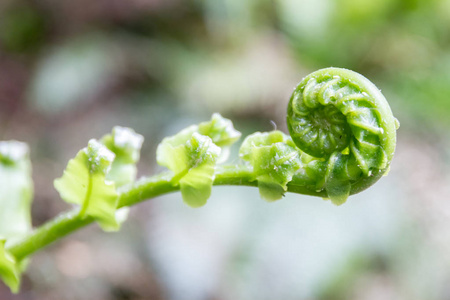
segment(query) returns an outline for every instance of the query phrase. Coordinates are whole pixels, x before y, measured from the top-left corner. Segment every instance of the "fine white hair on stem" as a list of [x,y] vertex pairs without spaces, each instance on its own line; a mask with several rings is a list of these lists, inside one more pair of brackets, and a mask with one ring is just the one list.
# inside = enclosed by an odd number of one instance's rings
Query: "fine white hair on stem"
[[278,130],[277,129],[277,125],[275,121],[271,120],[270,121],[270,122],[272,126],[274,131]]

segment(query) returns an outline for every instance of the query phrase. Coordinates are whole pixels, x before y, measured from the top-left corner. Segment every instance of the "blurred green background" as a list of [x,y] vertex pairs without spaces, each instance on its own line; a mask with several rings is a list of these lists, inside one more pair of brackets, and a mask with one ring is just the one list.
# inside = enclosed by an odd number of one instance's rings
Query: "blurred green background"
[[105,234],[96,225],[85,229],[34,255],[19,295],[12,296],[6,287],[0,285],[0,299],[58,299],[283,300],[441,300],[450,299],[450,86],[450,0],[95,0],[0,0],[0,132],[2,140],[15,139],[29,143],[32,155],[35,196],[33,207],[33,223],[36,227],[69,207],[60,200],[52,185],[53,179],[60,176],[68,160],[93,137],[101,137],[115,125],[130,126],[146,137],[139,169],[140,177],[161,171],[155,164],[155,149],[161,139],[191,124],[207,120],[214,111],[233,120],[237,129],[245,134],[273,129],[274,124],[286,132],[285,113],[291,90],[304,76],[317,69],[332,66],[349,68],[366,76],[383,91],[401,125],[398,135],[398,146],[390,174],[370,189],[349,199],[345,205],[337,207],[318,198],[288,194],[283,200],[270,204],[260,200],[257,189],[240,187],[216,187],[207,206],[193,210],[184,205],[179,194],[168,195],[140,205],[132,210],[130,218],[119,233]]

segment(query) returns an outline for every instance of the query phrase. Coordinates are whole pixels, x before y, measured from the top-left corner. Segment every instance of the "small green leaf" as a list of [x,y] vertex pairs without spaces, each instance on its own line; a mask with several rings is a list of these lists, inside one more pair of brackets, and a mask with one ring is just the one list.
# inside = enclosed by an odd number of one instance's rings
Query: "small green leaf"
[[257,132],[247,137],[242,144],[239,152],[239,156],[246,161],[250,161],[252,158],[254,149],[259,147],[268,146],[279,142],[282,143],[288,138],[285,134],[280,131],[273,131],[269,132],[260,133],[262,132]]
[[14,293],[18,292],[20,281],[20,276],[22,269],[19,263],[15,261],[14,257],[5,250],[5,243],[11,244],[18,240],[28,233],[31,229],[31,205],[33,193],[33,185],[31,177],[31,164],[29,158],[29,153],[28,146],[24,143],[16,141],[4,141],[0,143],[0,277],[11,290]]
[[[140,152],[144,139],[142,135],[136,133],[133,129],[124,127],[116,126],[113,129],[111,134],[106,135],[101,139],[101,143],[103,144],[111,151],[115,154],[115,158],[112,164],[111,169],[107,175],[106,179],[114,182],[117,189],[134,182],[136,178],[137,170],[136,164],[139,160],[140,156]],[[129,208],[127,207],[122,207],[116,211],[116,219],[119,224],[125,222],[128,216]]]
[[324,187],[324,177],[326,172],[327,166],[327,161],[323,159],[319,159],[311,156],[301,151],[301,156],[302,168],[300,168],[292,179],[292,183],[301,185],[306,187],[314,191],[321,191]]
[[262,175],[258,176],[258,186],[261,197],[267,201],[271,202],[274,201],[279,200],[283,196],[286,191],[286,188],[282,186],[284,185],[277,183],[279,182],[274,181],[270,175]]
[[216,145],[222,148],[230,146],[236,142],[241,137],[241,133],[235,129],[231,120],[223,118],[220,114],[216,113],[212,115],[211,121],[200,123],[198,127],[198,132],[203,135],[209,136]]
[[339,153],[334,153],[329,157],[328,165],[325,176],[325,188],[327,192],[329,198],[333,204],[338,205],[345,203],[350,193],[351,185],[348,174],[346,172],[347,169],[346,164],[348,159],[348,155],[344,155]]
[[157,152],[157,163],[166,167],[174,173],[172,184],[180,184],[180,188],[184,202],[193,207],[198,207],[205,204],[211,193],[211,189],[214,177],[214,170],[216,163],[226,160],[229,152],[229,147],[240,138],[241,133],[235,130],[231,121],[222,117],[220,114],[213,114],[210,121],[188,127],[172,137],[165,138],[158,147]]
[[191,207],[195,208],[205,205],[207,201],[211,194],[213,180],[214,178],[214,163],[205,163],[200,166],[191,169],[180,181],[180,189],[183,199],[183,201]]
[[240,151],[240,157],[250,163],[253,167],[253,172],[256,180],[258,180],[258,185],[260,192],[262,198],[269,201],[279,200],[287,190],[287,184],[292,178],[302,165],[300,158],[301,154],[293,144],[291,139],[280,131],[273,131],[264,133],[257,132],[247,137],[242,144]]
[[164,138],[162,142],[158,145],[156,153],[157,159],[157,163],[168,168],[176,174],[180,174],[180,173],[185,171],[189,165],[189,156],[185,154],[185,144],[197,130],[197,126],[194,125],[184,129],[176,135],[169,137]]
[[80,150],[75,158],[70,160],[62,177],[55,180],[54,185],[60,194],[61,198],[67,202],[81,205],[80,215],[94,217],[102,228],[107,231],[118,230],[119,225],[115,217],[118,196],[113,182],[106,179],[108,173],[115,157],[114,153],[96,140],[90,140],[87,148]]
[[140,152],[144,139],[142,135],[136,133],[133,129],[117,126],[113,128],[113,129],[111,134],[106,135],[101,139],[101,143],[103,144],[116,155],[110,171],[107,176],[107,180],[114,181],[117,188],[135,182],[137,170],[136,165],[140,157]]
[[180,184],[180,188],[184,202],[192,207],[199,207],[205,204],[211,193],[211,189],[214,177],[214,168],[221,151],[221,149],[214,144],[210,137],[202,135],[196,132],[196,126],[191,126],[173,137],[165,138],[157,149],[157,163],[166,167],[174,173],[172,181],[173,185]]
[[24,143],[16,141],[4,141],[0,143],[0,239],[5,239],[12,242],[27,234],[31,229],[31,205],[33,194],[33,185],[31,177],[31,164],[29,158],[29,153],[28,146]]
[[3,282],[10,288],[13,293],[17,293],[19,289],[20,283],[20,271],[19,264],[15,260],[13,256],[6,251],[5,247],[5,240],[0,240],[0,276]]
[[189,159],[189,170],[187,174],[180,179],[180,186],[183,199],[185,203],[192,207],[199,207],[204,205],[210,196],[214,177],[214,168],[221,151],[221,149],[215,145],[209,137],[194,132],[190,140],[188,140],[185,147],[187,155]]

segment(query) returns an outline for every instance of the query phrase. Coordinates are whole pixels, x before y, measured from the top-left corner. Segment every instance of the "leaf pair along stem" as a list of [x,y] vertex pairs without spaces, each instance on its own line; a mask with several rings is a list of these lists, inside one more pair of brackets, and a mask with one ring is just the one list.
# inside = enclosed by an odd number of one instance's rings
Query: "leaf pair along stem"
[[[34,253],[55,241],[64,237],[69,234],[94,222],[94,218],[80,214],[80,207],[64,213],[63,213],[34,230],[21,240],[7,247],[7,250],[19,261]],[[131,206],[150,199],[166,194],[178,191],[180,187],[171,183],[173,176],[169,173],[163,173],[150,177],[142,178],[125,190],[119,194],[119,208],[124,207]],[[232,165],[226,165],[217,167],[213,185],[252,186],[257,188],[258,182],[252,179],[252,173],[249,168]],[[300,185],[288,184],[288,191],[298,193],[316,196],[325,197],[324,192],[316,192],[306,189]]]

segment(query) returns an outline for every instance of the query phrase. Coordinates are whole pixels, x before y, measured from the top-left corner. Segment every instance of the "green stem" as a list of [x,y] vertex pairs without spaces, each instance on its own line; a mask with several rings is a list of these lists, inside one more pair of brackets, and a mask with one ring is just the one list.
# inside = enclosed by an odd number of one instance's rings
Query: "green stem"
[[[80,208],[75,209],[58,216],[32,231],[32,232],[21,240],[12,245],[8,245],[7,250],[19,261],[61,238],[95,221],[90,217],[83,217],[80,213]],[[131,206],[146,200],[154,198],[161,195],[177,191],[179,190],[179,185],[174,186],[171,182],[172,178],[171,174],[167,173],[163,173],[152,177],[144,178],[139,180],[129,188],[120,192],[118,202],[118,208],[127,206]],[[252,172],[248,168],[240,166],[222,166],[217,168],[214,183],[216,185],[257,186],[257,181],[253,180]],[[306,189],[304,186],[288,184],[288,191],[298,193],[317,196],[326,196],[319,192],[316,193]]]

